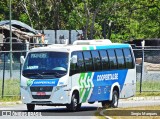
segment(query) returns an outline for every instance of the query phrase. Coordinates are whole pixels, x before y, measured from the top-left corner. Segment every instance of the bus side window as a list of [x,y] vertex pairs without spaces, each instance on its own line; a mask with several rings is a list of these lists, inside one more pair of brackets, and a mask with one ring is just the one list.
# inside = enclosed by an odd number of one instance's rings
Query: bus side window
[[93,64],[92,61],[93,63],[90,51],[83,51],[84,59],[86,71],[93,71]]
[[98,71],[102,69],[100,57],[98,51],[94,50],[96,51],[91,51],[92,56],[93,60],[94,68],[95,71]]
[[102,65],[102,69],[104,70],[108,70],[109,68],[109,63],[108,56],[106,50],[100,50],[99,53],[100,53],[100,57]]
[[124,50],[123,48],[124,56],[125,56],[126,68],[130,69],[134,67],[133,64],[133,60],[130,49],[125,48]]
[[[75,64],[71,62],[70,67],[70,76],[77,73],[77,64]],[[77,55],[77,52],[72,52],[71,57],[71,59],[73,55]]]
[[113,69],[117,69],[117,63],[115,54],[114,49],[110,49],[106,51],[108,51],[109,60],[110,64],[110,68]]
[[122,49],[117,49],[115,50],[118,63],[118,68],[120,69],[124,69],[125,67],[124,55],[123,54]]
[[77,73],[85,72],[85,68],[83,56],[82,51],[78,51],[77,54]]

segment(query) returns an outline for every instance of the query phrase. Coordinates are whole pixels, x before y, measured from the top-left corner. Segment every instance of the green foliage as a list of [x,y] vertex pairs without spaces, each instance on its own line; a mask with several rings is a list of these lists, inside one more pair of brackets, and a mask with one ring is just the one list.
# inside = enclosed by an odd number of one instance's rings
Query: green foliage
[[[109,38],[114,42],[121,42],[135,38],[135,39],[152,38],[160,38],[160,1],[158,0],[99,0],[90,0],[92,1],[86,0],[40,0],[42,1],[36,0],[12,0],[12,19],[19,20],[26,23],[30,25],[36,29],[81,29],[85,31],[86,38],[93,39],[101,38],[105,37]],[[0,1],[0,20],[5,20],[9,19],[9,0]]]
[[9,11],[7,3],[7,1],[0,1],[0,20],[3,20],[7,18],[8,20],[9,16],[8,18],[9,14]]
[[19,19],[19,20],[29,24],[28,22],[28,18],[26,14],[20,14]]

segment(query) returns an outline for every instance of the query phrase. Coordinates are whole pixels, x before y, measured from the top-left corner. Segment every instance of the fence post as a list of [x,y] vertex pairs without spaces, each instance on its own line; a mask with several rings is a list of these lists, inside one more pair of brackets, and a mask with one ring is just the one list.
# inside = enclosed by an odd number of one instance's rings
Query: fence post
[[71,44],[71,30],[69,30],[69,44]]
[[[20,61],[20,85],[21,83],[21,71],[22,67],[21,60]],[[20,59],[22,55],[22,51],[20,54]],[[20,93],[20,98],[18,99],[21,99],[21,90]]]
[[26,50],[28,53],[29,49],[29,43],[26,39]]
[[144,49],[145,41],[144,40],[141,42],[142,46],[142,60],[141,73],[140,86],[140,94],[142,91],[142,83],[144,71]]
[[5,72],[5,55],[6,53],[4,51],[4,58],[3,71],[3,75],[2,88],[2,99],[4,95],[4,84]]
[[55,44],[57,44],[57,30],[55,30]]
[[[21,67],[22,69],[21,59],[20,61],[20,83],[21,81]],[[22,55],[22,51],[20,54],[20,59]]]

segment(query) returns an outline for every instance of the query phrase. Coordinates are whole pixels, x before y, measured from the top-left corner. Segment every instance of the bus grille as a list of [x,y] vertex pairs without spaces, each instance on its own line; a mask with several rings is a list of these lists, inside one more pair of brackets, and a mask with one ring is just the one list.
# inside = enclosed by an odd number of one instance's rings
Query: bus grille
[[33,95],[31,96],[35,99],[49,99],[50,97],[50,95]]
[[34,87],[30,87],[31,92],[52,92],[53,88],[53,86],[44,86],[46,87],[42,86],[44,87],[40,86],[36,86]]
[[[41,92],[52,92],[53,88],[53,86],[32,86],[31,88],[30,86],[30,91],[33,92],[38,92],[36,93]],[[51,95],[32,95],[33,99],[49,99]]]

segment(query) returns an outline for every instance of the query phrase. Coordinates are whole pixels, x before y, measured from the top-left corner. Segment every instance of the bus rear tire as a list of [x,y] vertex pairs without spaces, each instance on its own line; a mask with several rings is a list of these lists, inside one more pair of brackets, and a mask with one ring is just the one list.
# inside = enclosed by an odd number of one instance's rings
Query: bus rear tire
[[113,108],[117,108],[118,106],[119,96],[117,91],[115,90],[114,89],[112,96],[112,100],[111,101],[107,100],[106,101],[102,101],[102,107],[104,108],[108,108],[112,107]]
[[26,107],[27,105],[27,110],[30,111],[34,111],[35,107],[35,104],[27,104]]
[[118,107],[119,96],[117,91],[115,90],[114,89],[112,96],[111,107],[116,108]]
[[80,104],[79,101],[78,97],[76,93],[75,92],[72,96],[71,101],[71,103],[67,105],[66,104],[67,109],[73,112],[79,110],[81,106],[81,102]]

